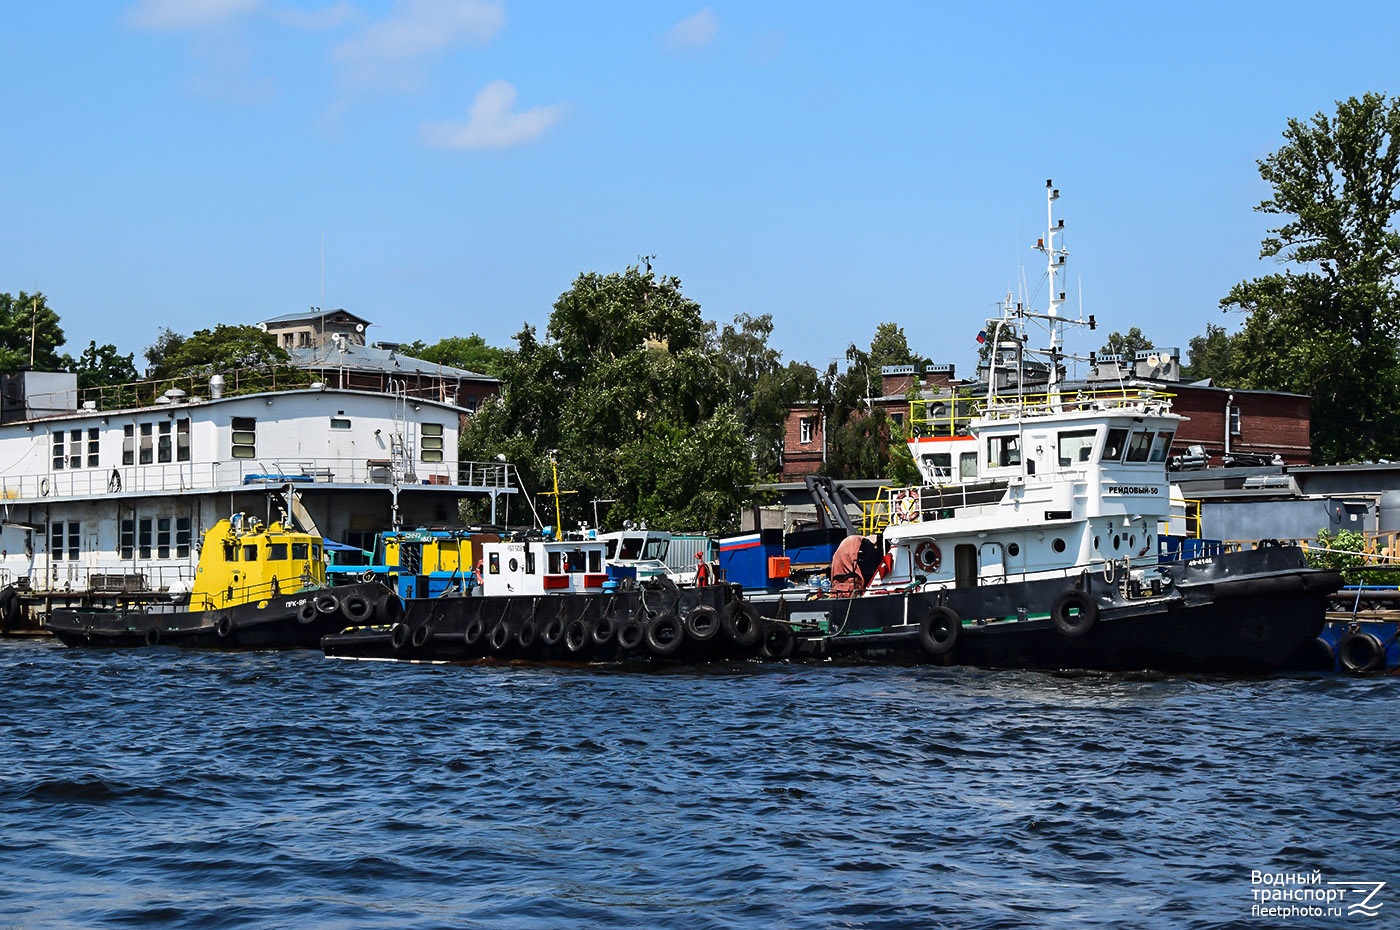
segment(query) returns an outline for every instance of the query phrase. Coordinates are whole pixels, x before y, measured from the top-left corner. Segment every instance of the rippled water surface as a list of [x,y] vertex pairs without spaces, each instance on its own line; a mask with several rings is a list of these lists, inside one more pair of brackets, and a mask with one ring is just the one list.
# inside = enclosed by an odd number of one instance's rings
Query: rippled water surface
[[[1245,680],[991,672],[951,669],[739,665],[665,670],[418,666],[334,661],[309,652],[224,654],[68,650],[51,642],[0,642],[0,927],[883,927],[1276,926],[1251,914],[1251,871],[1321,870],[1323,877],[1387,882],[1379,926],[1400,916],[1400,835],[1395,801],[1400,747],[1394,720],[1400,680],[1309,677]],[[1288,924],[1346,926],[1364,918],[1334,917]]]

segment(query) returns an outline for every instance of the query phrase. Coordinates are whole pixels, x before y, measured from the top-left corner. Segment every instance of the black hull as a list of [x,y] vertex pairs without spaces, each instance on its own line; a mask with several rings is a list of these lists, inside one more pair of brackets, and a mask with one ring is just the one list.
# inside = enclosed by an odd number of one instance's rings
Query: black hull
[[[759,602],[754,605],[765,617],[787,620],[798,632],[784,651],[800,659],[834,659],[1048,670],[1074,669],[1117,672],[1147,670],[1177,673],[1266,674],[1291,667],[1298,653],[1311,647],[1323,625],[1327,595],[1342,584],[1337,573],[1306,569],[1299,550],[1280,548],[1228,554],[1218,558],[1170,566],[1173,583],[1159,593],[1132,591],[1117,578],[1111,582],[1098,571],[1058,580],[1000,584],[967,589],[793,602]],[[949,648],[928,644],[919,627],[936,608],[949,608],[962,622]],[[1086,628],[1062,632],[1051,618],[1057,602],[1073,595],[1095,615]]]
[[583,663],[641,661],[702,662],[757,655],[762,636],[760,621],[728,585],[678,590],[646,589],[613,593],[491,597],[451,597],[408,601],[403,618],[395,623],[377,622],[326,636],[320,645],[331,657],[426,662],[469,662],[482,660]]
[[400,601],[376,581],[301,592],[215,610],[193,611],[171,609],[89,610],[54,610],[44,627],[66,645],[127,648],[162,645],[221,650],[297,648],[319,648],[321,637],[380,614],[398,615]]

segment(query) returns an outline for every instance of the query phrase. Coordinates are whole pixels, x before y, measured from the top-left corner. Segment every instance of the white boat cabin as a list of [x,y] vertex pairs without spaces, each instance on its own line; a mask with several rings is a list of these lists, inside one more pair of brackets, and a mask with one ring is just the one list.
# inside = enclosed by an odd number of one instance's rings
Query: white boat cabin
[[530,540],[482,543],[481,575],[482,594],[486,596],[600,593],[608,579],[605,567],[606,543],[594,540]]

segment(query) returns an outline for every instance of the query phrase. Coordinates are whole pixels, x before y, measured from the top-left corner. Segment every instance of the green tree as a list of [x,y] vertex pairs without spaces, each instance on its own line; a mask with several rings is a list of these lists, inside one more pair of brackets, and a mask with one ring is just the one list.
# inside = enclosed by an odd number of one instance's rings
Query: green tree
[[134,366],[134,354],[121,355],[113,344],[96,345],[95,341],[91,341],[76,361],[65,355],[65,369],[76,373],[78,377],[78,387],[80,391],[129,385],[140,378]]
[[438,364],[446,365],[494,377],[499,376],[499,367],[505,350],[488,345],[483,337],[474,333],[466,337],[446,337],[430,345],[417,340],[400,346],[401,353]]
[[1138,327],[1134,326],[1125,334],[1116,331],[1109,334],[1104,345],[1100,348],[1100,354],[1115,354],[1120,356],[1130,365],[1134,362],[1137,351],[1153,349],[1154,344]]
[[1218,382],[1231,380],[1234,376],[1232,338],[1223,326],[1207,323],[1205,334],[1192,337],[1188,344],[1188,364],[1184,366],[1181,375],[1183,381],[1202,381],[1210,378]]
[[1323,462],[1346,462],[1400,454],[1400,358],[1396,358],[1400,328],[1400,302],[1395,283],[1400,271],[1400,235],[1394,227],[1400,178],[1400,101],[1370,93],[1338,102],[1335,117],[1319,112],[1309,120],[1289,119],[1282,147],[1258,163],[1261,175],[1273,191],[1255,210],[1284,218],[1263,241],[1260,256],[1291,265],[1282,272],[1239,283],[1221,300],[1222,310],[1237,308],[1248,316],[1241,330],[1230,342],[1237,386],[1311,394],[1313,460]]
[[892,322],[879,323],[872,339],[868,359],[871,370],[877,374],[886,366],[899,366],[912,365],[920,372],[930,363],[928,359],[913,352],[910,348],[903,328]]
[[[582,273],[555,303],[543,341],[528,324],[517,335],[515,349],[504,352],[501,363],[502,394],[485,404],[463,431],[462,454],[472,459],[504,455],[519,469],[524,485],[537,495],[552,485],[550,452],[556,450],[561,487],[577,492],[561,500],[565,526],[593,519],[593,501],[609,501],[603,523],[615,527],[624,519],[645,520],[659,526],[717,532],[734,528],[755,476],[751,453],[707,339],[699,305],[682,294],[679,280],[630,267],[620,274]],[[539,515],[552,524],[552,501]]]
[[0,371],[14,371],[25,369],[44,371],[66,371],[65,357],[58,354],[57,349],[65,343],[65,336],[59,324],[59,315],[48,306],[46,297],[41,293],[28,294],[22,291],[16,297],[6,293],[0,294]]
[[205,380],[217,373],[227,378],[229,391],[257,391],[308,384],[311,378],[308,373],[292,365],[289,354],[277,344],[276,337],[256,326],[219,324],[213,329],[198,330],[186,338],[165,329],[155,345],[146,348],[145,355],[151,366],[147,373],[148,379],[164,382],[171,381],[187,388],[186,382]]
[[729,402],[733,406],[746,444],[750,447],[755,468],[759,475],[770,476],[779,471],[785,422],[789,407],[798,400],[809,396],[816,381],[816,372],[808,365],[794,362],[784,366],[779,352],[767,343],[773,331],[772,316],[767,314],[756,317],[741,313],[717,332],[711,323],[708,342]]

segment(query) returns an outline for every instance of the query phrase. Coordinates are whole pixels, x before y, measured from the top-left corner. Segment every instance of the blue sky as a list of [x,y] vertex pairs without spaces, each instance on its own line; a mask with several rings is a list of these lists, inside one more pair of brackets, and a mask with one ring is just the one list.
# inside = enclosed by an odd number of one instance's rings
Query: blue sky
[[783,357],[824,365],[852,342],[867,347],[878,322],[898,322],[916,350],[970,373],[980,321],[1023,276],[1036,292],[1044,262],[1031,248],[1044,226],[1044,179],[1054,178],[1068,232],[1070,306],[1098,316],[1102,332],[1069,344],[1087,352],[1110,330],[1138,326],[1158,344],[1182,347],[1209,322],[1238,327],[1216,304],[1234,282],[1275,269],[1257,255],[1269,219],[1251,210],[1266,194],[1255,163],[1279,145],[1285,124],[1367,91],[1396,93],[1400,3],[1080,3],[512,2],[506,0],[149,0],[127,3],[7,3],[0,26],[5,127],[0,292],[43,291],[60,315],[74,355],[92,339],[138,355],[166,326],[178,332],[259,320],[319,305],[324,301],[372,320],[371,340],[408,341],[474,333],[502,346],[527,322],[543,330],[553,302],[580,271],[617,271],[647,254],[717,321],[771,312]]

